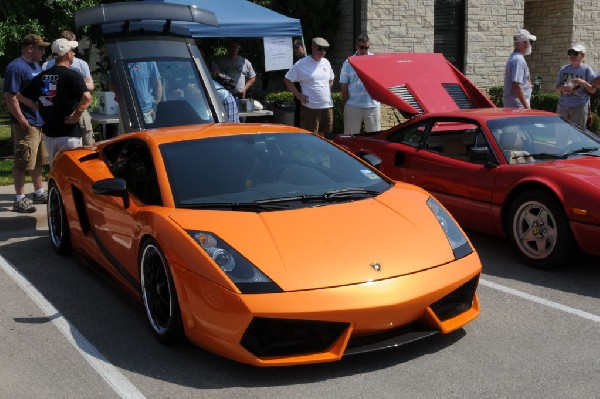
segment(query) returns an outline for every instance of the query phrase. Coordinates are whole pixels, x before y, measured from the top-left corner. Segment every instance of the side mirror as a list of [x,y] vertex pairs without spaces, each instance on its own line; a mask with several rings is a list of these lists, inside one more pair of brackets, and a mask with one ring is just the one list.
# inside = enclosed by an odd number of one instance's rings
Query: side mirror
[[493,164],[493,162],[489,148],[489,147],[485,146],[480,147],[471,147],[469,150],[469,161],[473,163],[489,165],[487,164]]
[[105,179],[95,182],[91,187],[93,192],[100,195],[104,195],[118,197],[122,198],[123,202],[124,208],[128,208],[130,205],[130,201],[129,194],[127,190],[127,185],[125,180],[121,178],[111,178],[109,179]]
[[361,158],[372,166],[378,170],[382,162],[381,158],[375,155],[371,154],[365,154],[361,156]]

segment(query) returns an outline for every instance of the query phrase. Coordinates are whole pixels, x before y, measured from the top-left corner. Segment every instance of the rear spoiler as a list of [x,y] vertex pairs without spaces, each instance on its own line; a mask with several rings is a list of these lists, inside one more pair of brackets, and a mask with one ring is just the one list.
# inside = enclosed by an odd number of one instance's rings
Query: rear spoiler
[[169,26],[171,21],[194,22],[214,26],[219,26],[216,16],[213,12],[199,8],[193,5],[186,5],[165,3],[137,2],[102,4],[96,6],[76,11],[75,16],[75,23],[77,28],[89,25],[95,25],[107,23],[147,20],[156,20],[166,21]]

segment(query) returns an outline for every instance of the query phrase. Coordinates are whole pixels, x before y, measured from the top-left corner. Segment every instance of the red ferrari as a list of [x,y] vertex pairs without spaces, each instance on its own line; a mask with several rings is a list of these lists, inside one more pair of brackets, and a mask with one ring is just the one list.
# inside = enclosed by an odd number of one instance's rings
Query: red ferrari
[[394,179],[419,185],[435,195],[464,228],[500,236],[507,236],[525,263],[536,268],[546,269],[565,265],[579,249],[594,256],[600,256],[600,162],[600,140],[594,134],[580,129],[553,113],[540,111],[498,108],[463,75],[439,54],[395,53],[361,57],[350,57],[350,61],[372,97],[395,108],[410,119],[387,131],[337,136],[334,141],[356,155],[374,154],[382,159],[380,170]]

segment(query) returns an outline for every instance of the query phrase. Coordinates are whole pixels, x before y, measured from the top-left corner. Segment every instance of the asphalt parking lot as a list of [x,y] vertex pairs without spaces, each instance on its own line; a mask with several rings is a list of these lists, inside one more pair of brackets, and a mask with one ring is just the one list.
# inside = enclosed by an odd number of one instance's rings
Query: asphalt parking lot
[[158,343],[150,333],[140,307],[91,268],[73,258],[57,256],[49,246],[44,207],[31,216],[12,213],[12,187],[0,187],[0,360],[0,397],[13,398],[189,398],[323,398],[439,398],[595,398],[600,390],[600,258],[582,258],[552,273],[533,270],[521,264],[506,242],[496,238],[470,233],[484,265],[479,291],[482,315],[463,329],[447,336],[440,335],[396,349],[345,358],[340,362],[287,368],[261,369],[234,363],[189,345],[166,347]]

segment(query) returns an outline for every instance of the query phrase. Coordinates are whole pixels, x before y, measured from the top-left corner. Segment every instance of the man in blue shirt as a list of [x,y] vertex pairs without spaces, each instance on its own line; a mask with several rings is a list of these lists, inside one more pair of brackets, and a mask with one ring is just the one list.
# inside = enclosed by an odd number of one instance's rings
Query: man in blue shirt
[[213,84],[221,100],[227,114],[227,118],[229,123],[240,123],[239,115],[239,111],[237,105],[235,97],[220,83],[214,80],[213,79]]
[[155,62],[137,62],[129,64],[129,70],[143,116],[145,124],[152,124],[156,116],[156,106],[161,99],[163,90],[161,81],[161,77]]
[[[48,196],[42,185],[42,166],[48,163],[48,158],[42,132],[43,121],[39,113],[19,103],[16,95],[36,76],[42,71],[39,63],[44,58],[45,50],[50,44],[37,35],[29,34],[22,39],[21,56],[12,61],[5,70],[4,81],[3,98],[10,112],[10,122],[13,139],[14,155],[13,174],[16,197],[13,206],[13,211],[23,213],[29,213],[37,211],[32,203],[40,204],[47,203]],[[30,172],[35,190],[32,200],[25,196],[24,190],[26,172]]]
[[530,100],[532,91],[532,87],[528,65],[523,56],[532,54],[532,44],[536,41],[536,36],[532,35],[529,31],[522,29],[513,35],[514,51],[510,56],[506,64],[503,93],[503,106],[506,108],[519,108],[530,109]]
[[[344,134],[349,135],[360,133],[363,121],[367,132],[381,131],[380,103],[372,99],[366,90],[362,82],[356,72],[347,59],[343,64],[340,75],[340,81],[342,96],[342,100],[344,104]],[[367,35],[359,35],[356,41],[356,51],[353,56],[373,55],[369,51],[369,39]]]

